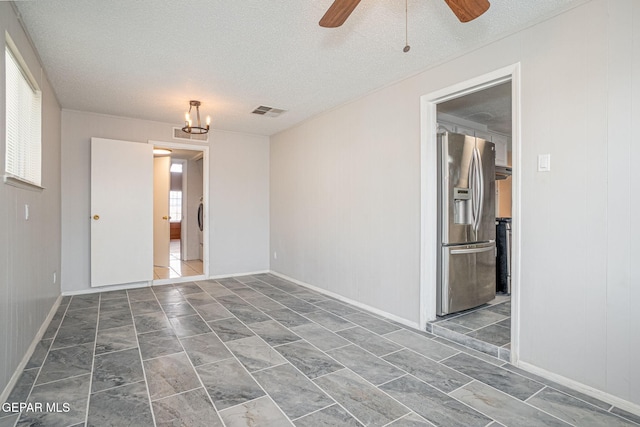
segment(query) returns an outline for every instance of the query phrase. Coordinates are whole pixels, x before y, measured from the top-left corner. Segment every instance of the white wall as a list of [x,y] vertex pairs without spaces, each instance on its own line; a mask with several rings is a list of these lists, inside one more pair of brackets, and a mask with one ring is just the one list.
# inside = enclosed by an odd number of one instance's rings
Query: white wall
[[[60,284],[53,282],[53,273],[60,271],[60,108],[54,94],[22,29],[16,18],[10,3],[0,1],[0,34],[9,33],[38,83],[43,94],[42,109],[42,184],[46,190],[38,191],[20,189],[0,182],[0,394],[1,396],[50,310],[60,292]],[[5,156],[4,131],[5,127],[5,67],[3,50],[0,61],[0,127],[3,137],[0,143],[0,164],[4,172]],[[29,205],[30,219],[25,221],[25,205]]]
[[[209,146],[210,171],[209,196],[211,227],[209,246],[210,275],[214,276],[267,270],[269,266],[268,253],[269,242],[268,201],[269,145],[267,137],[211,130]],[[62,115],[62,293],[90,290],[90,137],[97,137],[145,143],[149,140],[172,142],[172,124],[64,110]]]
[[[640,233],[631,220],[640,217],[640,203],[634,195],[640,191],[639,168],[630,167],[640,159],[640,133],[631,131],[640,114],[640,3],[636,0],[594,0],[561,15],[324,114],[271,138],[271,251],[279,255],[271,261],[272,270],[344,296],[415,323],[419,322],[420,210],[420,95],[428,94],[515,63],[521,62],[521,141],[521,182],[522,232],[520,361],[640,405],[640,335],[635,330],[640,323],[640,251],[634,244]],[[537,154],[551,153],[552,172],[536,173]]]

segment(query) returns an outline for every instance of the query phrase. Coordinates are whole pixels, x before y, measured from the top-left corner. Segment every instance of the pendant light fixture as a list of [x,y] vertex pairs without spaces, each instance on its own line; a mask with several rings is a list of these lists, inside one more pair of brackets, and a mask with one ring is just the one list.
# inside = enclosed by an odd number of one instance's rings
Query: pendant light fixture
[[[185,115],[185,125],[181,130],[185,132],[191,134],[207,134],[209,130],[211,120],[210,116],[207,116],[206,121],[206,126],[202,128],[199,109],[201,102],[196,100],[192,100],[188,103],[190,104],[189,111]],[[191,116],[191,111],[194,106],[196,108],[196,112],[197,126],[194,126]]]

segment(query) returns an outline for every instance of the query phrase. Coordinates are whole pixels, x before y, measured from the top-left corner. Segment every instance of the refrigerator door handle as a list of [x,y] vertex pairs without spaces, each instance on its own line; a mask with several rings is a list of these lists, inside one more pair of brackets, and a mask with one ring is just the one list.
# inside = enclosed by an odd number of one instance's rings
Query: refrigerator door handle
[[475,151],[477,157],[478,181],[479,187],[478,198],[479,196],[478,205],[478,211],[476,223],[476,231],[478,231],[482,218],[483,214],[484,194],[484,175],[482,159],[479,150],[476,146]]
[[450,253],[453,255],[465,254],[480,253],[494,250],[494,246],[492,245],[490,246],[478,248],[458,249],[451,250]]

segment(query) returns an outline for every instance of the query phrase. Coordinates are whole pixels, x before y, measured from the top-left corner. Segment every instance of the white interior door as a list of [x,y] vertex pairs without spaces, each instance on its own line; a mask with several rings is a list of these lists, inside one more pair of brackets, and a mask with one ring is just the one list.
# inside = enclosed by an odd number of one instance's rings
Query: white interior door
[[168,156],[154,158],[153,209],[153,265],[160,267],[170,267],[170,227],[169,206],[170,174],[171,158]]
[[153,280],[153,226],[152,222],[153,208],[153,147],[147,144],[98,138],[91,138],[91,287],[147,281]]

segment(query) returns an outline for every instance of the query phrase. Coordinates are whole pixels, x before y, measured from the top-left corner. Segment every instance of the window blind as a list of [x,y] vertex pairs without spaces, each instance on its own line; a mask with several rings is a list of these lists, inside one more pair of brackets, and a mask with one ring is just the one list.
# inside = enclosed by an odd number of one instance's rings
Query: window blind
[[41,92],[34,87],[20,63],[16,58],[10,48],[6,45],[5,50],[6,86],[6,146],[5,169],[6,175],[41,187]]

